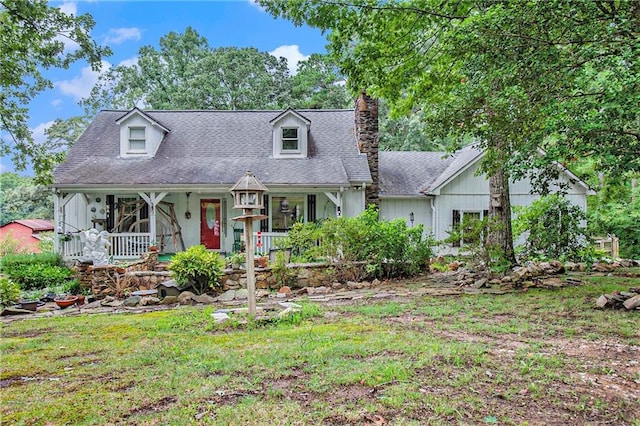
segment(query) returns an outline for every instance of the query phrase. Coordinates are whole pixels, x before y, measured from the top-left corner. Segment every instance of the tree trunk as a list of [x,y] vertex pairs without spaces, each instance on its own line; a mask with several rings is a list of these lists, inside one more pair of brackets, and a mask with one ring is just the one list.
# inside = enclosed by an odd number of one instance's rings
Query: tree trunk
[[513,246],[513,241],[511,221],[511,214],[510,197],[508,177],[503,168],[499,167],[489,178],[489,193],[490,197],[489,210],[489,227],[486,244],[496,251],[497,249],[499,255],[513,264],[516,264]]

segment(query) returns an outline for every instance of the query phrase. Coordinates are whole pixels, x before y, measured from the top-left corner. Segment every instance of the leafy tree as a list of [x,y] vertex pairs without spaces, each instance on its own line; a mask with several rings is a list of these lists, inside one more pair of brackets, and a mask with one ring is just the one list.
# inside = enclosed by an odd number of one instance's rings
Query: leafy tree
[[394,117],[391,116],[387,102],[382,99],[379,103],[379,120],[380,134],[379,138],[380,150],[397,151],[445,151],[452,143],[445,139],[434,139],[428,129],[420,111],[406,115]]
[[346,88],[346,82],[335,65],[327,55],[316,54],[311,55],[308,59],[299,63],[297,74],[291,78],[291,108],[335,109],[348,108],[353,107],[353,100]]
[[[0,97],[0,155],[10,155],[17,170],[24,170],[28,164],[32,165],[37,177],[44,183],[48,178],[47,174],[55,160],[45,147],[34,142],[33,137],[27,123],[29,118],[28,103],[39,93],[54,86],[52,82],[43,75],[43,71],[52,68],[68,68],[70,64],[78,60],[85,59],[89,62],[94,70],[99,70],[102,56],[110,54],[110,49],[98,46],[92,39],[89,34],[94,25],[93,18],[88,14],[77,16],[65,14],[60,8],[50,6],[45,0],[0,0],[0,83],[2,90]],[[77,43],[78,49],[71,51],[65,51],[65,39]]]
[[89,98],[82,101],[90,114],[102,108],[117,108],[128,109],[137,105],[155,109],[223,109],[227,110],[281,107],[288,103],[290,94],[286,59],[278,58],[253,48],[242,48],[228,47],[211,49],[206,39],[198,34],[194,29],[188,26],[183,34],[173,32],[161,37],[158,50],[151,46],[145,46],[140,49],[138,63],[133,65],[121,65],[114,67],[100,77]]
[[[351,90],[364,90],[389,101],[395,113],[421,109],[432,133],[441,136],[473,136],[488,152],[483,165],[490,178],[490,215],[504,226],[487,237],[488,242],[499,246],[507,258],[513,258],[508,179],[536,171],[547,180],[558,169],[547,167],[555,161],[563,161],[586,155],[595,156],[603,169],[638,170],[640,162],[638,139],[639,131],[639,53],[640,3],[632,1],[564,0],[521,2],[495,0],[447,2],[436,0],[371,1],[355,0],[349,4],[311,1],[258,0],[272,14],[320,28],[328,33],[330,53],[348,79]],[[537,155],[540,147],[547,149],[547,156]]]
[[29,177],[22,177],[14,173],[5,172],[0,175],[0,223],[3,224],[19,219],[53,219],[53,199],[50,191],[47,187],[34,184],[35,180]]

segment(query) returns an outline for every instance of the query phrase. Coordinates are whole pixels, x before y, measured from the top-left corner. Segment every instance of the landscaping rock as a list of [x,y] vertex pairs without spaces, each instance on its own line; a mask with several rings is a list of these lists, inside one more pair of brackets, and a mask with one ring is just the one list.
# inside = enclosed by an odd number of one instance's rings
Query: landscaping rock
[[484,287],[485,287],[488,282],[489,281],[485,278],[482,278],[477,280],[470,286],[477,289]]
[[32,314],[36,311],[14,307],[6,307],[0,314],[0,316],[17,315]]
[[149,306],[156,305],[160,304],[160,299],[154,296],[147,296],[142,298],[139,302],[140,306]]
[[123,305],[127,307],[134,307],[138,305],[142,299],[142,297],[140,296],[131,296],[124,300]]
[[280,295],[284,295],[284,297],[287,297],[291,295],[291,288],[287,286],[282,286],[278,291],[278,292]]
[[211,316],[217,324],[221,324],[231,319],[230,318],[228,314],[224,312],[215,312],[211,314]]
[[601,295],[596,301],[596,306],[599,308],[604,308],[609,303],[609,299],[604,295]]
[[163,305],[168,305],[178,303],[178,296],[167,296],[159,303]]
[[640,306],[640,294],[638,294],[631,297],[624,302],[623,305],[626,309],[630,310],[635,309]]
[[194,295],[192,299],[197,303],[207,304],[211,304],[215,302],[217,298],[214,298],[206,294],[201,294],[203,295]]
[[185,305],[192,304],[194,301],[195,294],[189,291],[184,291],[178,296],[177,300],[181,305]]
[[219,301],[225,302],[226,301],[231,301],[235,299],[236,295],[236,290],[230,289],[220,295],[216,298],[218,302]]
[[248,299],[248,290],[243,288],[236,291],[235,295],[235,299],[238,300],[244,300]]

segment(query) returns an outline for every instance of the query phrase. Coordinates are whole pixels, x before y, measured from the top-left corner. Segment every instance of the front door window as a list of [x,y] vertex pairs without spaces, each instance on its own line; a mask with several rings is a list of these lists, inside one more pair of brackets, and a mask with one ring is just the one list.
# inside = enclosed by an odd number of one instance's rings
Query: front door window
[[200,236],[201,244],[205,246],[208,249],[220,250],[221,220],[221,203],[220,199],[201,199],[200,220]]

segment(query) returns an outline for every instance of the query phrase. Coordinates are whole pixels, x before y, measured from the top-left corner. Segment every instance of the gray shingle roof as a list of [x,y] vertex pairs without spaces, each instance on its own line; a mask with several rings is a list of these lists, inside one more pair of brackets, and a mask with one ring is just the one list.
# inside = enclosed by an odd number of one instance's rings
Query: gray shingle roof
[[277,159],[272,157],[272,126],[269,122],[283,111],[143,111],[150,117],[171,130],[161,144],[154,158],[126,159],[119,157],[120,131],[116,121],[128,111],[101,111],[69,152],[66,162],[60,165],[54,172],[56,185],[187,185],[191,184],[212,185],[231,185],[249,169],[265,184],[314,185],[346,185],[372,181],[366,157],[358,151],[354,131],[354,110],[295,110],[311,121],[309,137],[309,159]]
[[418,196],[430,193],[446,182],[459,171],[483,153],[472,146],[468,146],[454,153],[438,152],[419,152],[415,151],[397,152],[383,151],[379,152],[380,196]]

